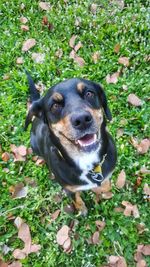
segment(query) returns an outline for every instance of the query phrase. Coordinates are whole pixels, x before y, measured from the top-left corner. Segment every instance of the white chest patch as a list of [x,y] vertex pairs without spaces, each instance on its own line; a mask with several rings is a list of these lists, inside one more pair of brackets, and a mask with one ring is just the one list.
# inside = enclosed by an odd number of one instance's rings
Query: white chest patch
[[97,184],[90,181],[87,177],[88,172],[93,169],[94,164],[99,162],[99,159],[98,152],[93,152],[89,153],[84,153],[80,156],[74,158],[75,162],[79,167],[82,171],[82,174],[80,176],[80,180],[86,182],[86,185],[82,185],[77,188],[77,191],[84,190],[92,189],[93,188],[97,187]]

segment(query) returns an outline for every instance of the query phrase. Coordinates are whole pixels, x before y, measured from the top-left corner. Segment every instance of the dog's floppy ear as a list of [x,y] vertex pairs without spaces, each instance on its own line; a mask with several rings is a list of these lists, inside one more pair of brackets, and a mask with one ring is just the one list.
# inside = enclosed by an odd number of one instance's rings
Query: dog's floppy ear
[[44,120],[44,113],[42,109],[42,98],[38,100],[33,102],[28,113],[26,118],[25,125],[24,129],[26,130],[29,124],[31,123],[33,116],[40,118],[43,118]]
[[112,115],[107,103],[107,100],[106,95],[101,85],[98,85],[99,88],[98,89],[99,97],[104,110],[106,116],[109,121],[113,120],[112,119]]

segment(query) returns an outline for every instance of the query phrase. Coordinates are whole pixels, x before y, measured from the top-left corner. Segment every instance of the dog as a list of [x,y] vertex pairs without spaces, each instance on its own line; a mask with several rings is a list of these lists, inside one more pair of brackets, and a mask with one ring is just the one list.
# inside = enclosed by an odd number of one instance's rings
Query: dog
[[101,186],[103,181],[110,178],[115,167],[117,159],[117,153],[115,143],[112,137],[106,128],[106,121],[111,121],[112,117],[110,110],[108,106],[106,96],[102,86],[92,81],[78,78],[74,78],[63,81],[51,87],[42,99],[29,73],[27,73],[28,80],[30,91],[30,100],[32,104],[27,116],[25,124],[25,130],[32,121],[31,136],[31,146],[34,152],[45,160],[49,169],[54,175],[56,180],[72,198],[76,209],[85,216],[87,213],[87,209],[80,195],[81,191],[92,189]]

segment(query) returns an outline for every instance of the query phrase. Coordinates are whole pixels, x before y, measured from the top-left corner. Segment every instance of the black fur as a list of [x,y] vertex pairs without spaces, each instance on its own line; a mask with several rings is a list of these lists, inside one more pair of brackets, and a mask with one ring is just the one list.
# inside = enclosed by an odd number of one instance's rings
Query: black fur
[[[93,162],[92,169],[94,165],[101,162],[104,156],[106,157],[102,166],[102,174],[104,179],[114,170],[116,162],[117,156],[115,144],[112,137],[106,130],[106,119],[111,120],[112,118],[110,110],[108,106],[106,96],[101,86],[93,82],[83,79],[78,79],[76,78],[65,81],[58,84],[49,89],[45,96],[40,99],[39,93],[36,88],[33,81],[28,73],[27,74],[29,83],[32,105],[26,119],[25,128],[27,128],[34,115],[35,117],[32,123],[31,136],[31,145],[35,153],[44,158],[47,163],[48,167],[54,174],[57,180],[64,188],[68,185],[72,186],[74,185],[78,186],[82,185],[86,185],[86,181],[80,179],[83,170],[81,168],[75,161],[71,153],[67,152],[67,148],[63,145],[60,137],[56,136],[51,125],[55,125],[68,116],[71,125],[72,114],[84,114],[87,107],[97,111],[103,108],[105,116],[103,116],[103,121],[100,127],[100,140],[97,141],[100,143],[100,148],[98,151],[98,162]],[[52,113],[53,102],[52,95],[57,92],[64,96],[61,105],[61,112],[57,112],[57,115]],[[74,129],[74,139],[79,139],[83,137],[83,132],[87,134],[94,133],[95,126],[92,120],[88,129],[87,125],[81,128],[85,129]],[[84,83],[85,87],[85,92],[89,91],[94,94],[94,98],[89,101],[88,102],[84,95],[80,95],[77,89],[77,84],[80,82]],[[84,152],[88,155],[93,147]],[[70,143],[75,141],[73,139],[66,137],[70,142]],[[97,183],[98,187],[102,183]],[[67,135],[65,132],[61,134]],[[79,155],[80,157],[80,150]]]

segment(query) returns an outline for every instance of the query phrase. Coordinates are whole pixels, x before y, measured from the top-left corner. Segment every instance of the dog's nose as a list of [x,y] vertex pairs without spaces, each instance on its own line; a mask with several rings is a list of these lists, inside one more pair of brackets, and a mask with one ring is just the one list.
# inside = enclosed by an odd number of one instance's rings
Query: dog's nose
[[92,114],[91,116],[90,112],[86,112],[88,111],[85,112],[80,114],[73,114],[71,118],[72,125],[75,129],[82,130],[87,129],[92,123],[93,119],[92,118]]

